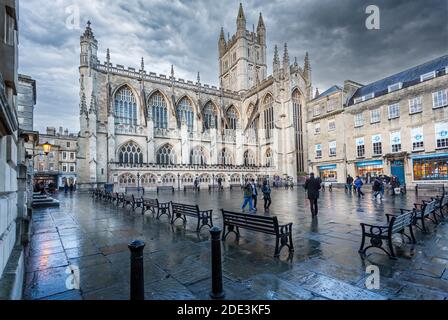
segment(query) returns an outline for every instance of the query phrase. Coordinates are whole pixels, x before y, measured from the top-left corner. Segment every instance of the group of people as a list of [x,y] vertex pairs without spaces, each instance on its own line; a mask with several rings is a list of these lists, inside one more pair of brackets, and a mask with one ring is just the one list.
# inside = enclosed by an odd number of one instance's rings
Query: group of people
[[[399,179],[395,176],[389,177],[385,175],[380,176],[376,176],[372,184],[373,198],[377,199],[379,195],[382,200],[385,193],[386,185],[390,185],[391,193],[395,195],[396,194],[401,192],[400,183]],[[351,193],[353,189],[358,195],[359,198],[365,195],[362,189],[364,183],[361,177],[357,176],[354,180],[349,174],[346,181],[345,190]]]
[[70,186],[67,181],[64,184],[64,193],[67,194],[70,190],[70,193],[73,193],[75,190],[75,186],[72,181],[70,184]]
[[[257,211],[258,193],[257,185],[253,179],[247,181],[243,188],[244,194],[244,199],[242,207],[243,213],[248,205],[249,207],[249,211]],[[267,180],[264,180],[262,186],[261,191],[263,195],[264,205],[264,210],[268,211],[272,202],[271,197],[271,189]]]

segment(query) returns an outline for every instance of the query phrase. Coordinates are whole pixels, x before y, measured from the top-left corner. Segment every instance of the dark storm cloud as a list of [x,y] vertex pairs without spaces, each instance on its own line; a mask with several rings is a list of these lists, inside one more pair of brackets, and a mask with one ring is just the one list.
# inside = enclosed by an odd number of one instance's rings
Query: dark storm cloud
[[[217,43],[220,27],[224,26],[226,36],[234,33],[239,1],[147,0],[128,1],[124,0],[60,0],[50,1],[28,0],[20,2],[20,72],[36,77],[38,88],[38,104],[36,110],[36,129],[42,130],[46,125],[67,126],[74,130],[78,129],[78,89],[79,38],[86,21],[90,19],[99,44],[99,59],[104,62],[106,48],[110,48],[113,63],[137,68],[143,55],[147,71],[168,74],[172,63],[175,67],[176,77],[193,80],[200,70],[202,82],[218,85]],[[368,0],[307,0],[285,1],[252,0],[243,2],[249,31],[257,24],[259,12],[263,12],[268,38],[268,61],[270,71],[274,44],[281,46],[287,41],[291,60],[296,56],[300,65],[307,50],[310,54],[313,71],[313,85],[321,90],[349,79],[366,84],[396,72],[447,53],[448,29],[448,0]],[[381,30],[367,30],[365,26],[365,8],[372,3],[380,8]],[[71,30],[65,26],[68,15],[67,8],[75,4],[80,8],[81,30]]]

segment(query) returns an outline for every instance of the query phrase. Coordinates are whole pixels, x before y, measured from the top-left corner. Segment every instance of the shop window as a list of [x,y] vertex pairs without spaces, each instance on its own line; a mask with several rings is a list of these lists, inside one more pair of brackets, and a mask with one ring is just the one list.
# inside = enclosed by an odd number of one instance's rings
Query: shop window
[[436,158],[414,159],[413,162],[413,166],[414,180],[418,181],[427,180],[448,180],[448,157],[434,157]]

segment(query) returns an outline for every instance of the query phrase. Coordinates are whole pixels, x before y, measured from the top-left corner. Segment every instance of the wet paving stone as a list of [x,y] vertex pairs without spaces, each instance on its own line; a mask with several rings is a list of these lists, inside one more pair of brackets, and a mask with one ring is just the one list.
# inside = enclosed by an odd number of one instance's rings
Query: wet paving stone
[[[392,260],[379,250],[370,250],[365,258],[357,254],[361,238],[360,222],[385,224],[385,213],[397,213],[399,208],[409,208],[425,197],[417,197],[412,193],[402,197],[387,197],[382,203],[368,198],[360,200],[339,190],[323,192],[319,202],[320,213],[317,219],[312,219],[303,189],[294,190],[272,190],[273,204],[269,213],[257,212],[261,215],[276,215],[281,223],[293,222],[293,239],[295,250],[290,256],[285,248],[279,260],[273,257],[275,237],[242,230],[240,242],[232,234],[222,245],[224,286],[227,299],[244,300],[268,299],[272,300],[367,299],[448,299],[448,225],[445,221],[436,226],[429,224],[431,231],[427,234],[416,231],[417,244],[396,247],[398,259]],[[210,252],[210,233],[204,228],[199,235],[195,232],[196,222],[191,217],[185,226],[179,221],[173,227],[165,216],[158,220],[150,213],[133,212],[92,198],[87,194],[75,194],[71,196],[58,195],[61,208],[38,209],[33,213],[32,236],[28,251],[24,298],[29,299],[68,300],[129,300],[130,260],[128,244],[135,239],[145,240],[144,261],[146,299],[208,299],[211,287]],[[214,209],[214,225],[222,226],[221,208],[239,211],[242,198],[240,190],[234,191],[189,193],[180,192],[153,194],[162,202],[172,201],[199,205],[201,209]],[[373,264],[379,267],[381,279],[380,290],[366,290],[366,267]],[[80,269],[80,290],[67,290],[68,266]]]

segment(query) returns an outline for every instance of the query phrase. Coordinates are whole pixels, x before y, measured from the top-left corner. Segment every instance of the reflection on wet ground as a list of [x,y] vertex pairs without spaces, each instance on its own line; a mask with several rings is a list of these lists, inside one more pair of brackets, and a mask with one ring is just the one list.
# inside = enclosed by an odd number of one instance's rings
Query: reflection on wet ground
[[[243,230],[238,244],[231,235],[223,245],[223,262],[224,284],[227,299],[448,299],[448,227],[446,223],[431,226],[430,234],[417,233],[418,245],[397,248],[398,260],[390,260],[383,252],[372,250],[363,260],[357,252],[361,238],[360,222],[377,224],[385,222],[385,213],[397,213],[399,208],[411,208],[418,199],[413,192],[406,196],[388,197],[382,202],[366,197],[361,199],[338,190],[323,192],[319,202],[319,219],[312,220],[303,189],[290,190],[273,190],[270,213],[258,213],[278,216],[280,223],[293,222],[294,253],[291,261],[285,248],[280,259],[273,258],[274,237]],[[185,229],[180,222],[172,227],[165,216],[158,220],[149,213],[133,212],[90,197],[86,194],[64,195],[60,194],[61,207],[37,210],[33,213],[32,239],[29,248],[24,298],[29,299],[129,299],[130,256],[127,244],[138,238],[147,242],[144,253],[145,281],[146,299],[208,299],[211,284],[209,231],[204,228],[198,236],[195,232],[195,221],[189,219]],[[214,209],[214,225],[221,226],[220,208],[240,211],[242,193],[238,190],[220,192],[190,192],[162,193],[158,195],[159,200],[198,204],[201,210]],[[380,268],[380,290],[368,290],[365,285],[367,276],[366,267],[373,264]],[[69,272],[79,268],[79,288],[70,290]]]

